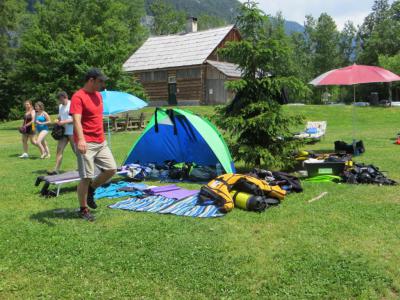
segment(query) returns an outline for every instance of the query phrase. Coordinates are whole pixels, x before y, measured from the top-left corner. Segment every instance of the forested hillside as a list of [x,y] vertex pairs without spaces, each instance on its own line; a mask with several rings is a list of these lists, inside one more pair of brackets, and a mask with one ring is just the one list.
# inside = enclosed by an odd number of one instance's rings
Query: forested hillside
[[[216,16],[221,18],[232,23],[237,14],[237,10],[240,4],[239,0],[217,0],[219,1],[211,0],[165,0],[164,2],[171,4],[175,9],[184,11],[194,16],[205,15]],[[150,14],[150,8],[151,4],[155,2],[155,0],[145,0],[146,8],[147,13]]]
[[[227,23],[234,23],[240,3],[238,0],[217,0],[219,1],[211,0],[164,0],[163,2],[167,3],[173,6],[177,11],[183,11],[188,14],[194,16],[202,16],[206,15],[216,17],[221,19]],[[304,27],[297,22],[289,21],[285,21],[285,31],[288,35],[294,32],[304,32]],[[152,15],[150,7],[156,0],[143,0],[146,10],[146,15]],[[28,10],[33,11],[34,6],[35,2],[44,0],[27,0],[28,6]]]
[[[202,16],[206,15],[216,17],[223,19],[226,23],[234,23],[235,18],[237,14],[240,3],[238,0],[217,0],[219,1],[211,0],[165,0],[163,1],[173,6],[176,10],[183,11],[192,16]],[[290,34],[294,32],[304,32],[304,27],[296,22],[290,21],[285,21],[284,27],[287,34]],[[146,9],[146,13],[149,15],[152,15],[150,7],[156,0],[145,0]]]

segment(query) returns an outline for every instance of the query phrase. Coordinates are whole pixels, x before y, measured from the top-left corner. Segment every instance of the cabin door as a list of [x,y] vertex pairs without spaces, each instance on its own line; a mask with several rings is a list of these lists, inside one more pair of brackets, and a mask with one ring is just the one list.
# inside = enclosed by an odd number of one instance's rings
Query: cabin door
[[177,105],[177,89],[176,80],[176,76],[169,76],[168,79],[168,104],[171,105]]
[[177,105],[177,97],[176,95],[177,91],[177,87],[176,83],[169,83],[168,86],[168,104],[171,105]]

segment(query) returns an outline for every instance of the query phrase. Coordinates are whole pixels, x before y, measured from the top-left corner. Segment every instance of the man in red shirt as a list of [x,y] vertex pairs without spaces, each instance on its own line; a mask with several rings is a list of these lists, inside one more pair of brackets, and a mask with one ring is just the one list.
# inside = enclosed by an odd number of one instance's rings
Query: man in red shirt
[[[103,122],[103,104],[102,97],[99,91],[104,86],[104,82],[107,78],[99,69],[93,68],[86,73],[84,87],[76,92],[71,98],[70,113],[72,115],[74,128],[74,139],[77,150],[77,155],[78,167],[81,180],[77,189],[78,197],[80,204],[80,216],[89,221],[94,221],[94,218],[87,206],[95,209],[97,206],[94,200],[94,193],[95,189],[108,181],[115,174],[117,167],[111,151],[108,147],[104,137]],[[99,169],[100,173],[96,170]]]

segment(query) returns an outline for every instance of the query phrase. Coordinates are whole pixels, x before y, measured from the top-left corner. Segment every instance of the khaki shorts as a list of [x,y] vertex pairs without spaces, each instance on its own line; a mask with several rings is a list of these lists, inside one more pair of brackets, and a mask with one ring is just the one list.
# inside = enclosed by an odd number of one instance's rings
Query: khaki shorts
[[106,142],[100,143],[92,143],[88,142],[87,145],[87,150],[85,154],[81,154],[78,149],[76,152],[78,164],[78,169],[80,178],[88,178],[93,179],[99,172],[95,169],[100,169],[101,171],[108,170],[116,170],[117,166],[113,156]]

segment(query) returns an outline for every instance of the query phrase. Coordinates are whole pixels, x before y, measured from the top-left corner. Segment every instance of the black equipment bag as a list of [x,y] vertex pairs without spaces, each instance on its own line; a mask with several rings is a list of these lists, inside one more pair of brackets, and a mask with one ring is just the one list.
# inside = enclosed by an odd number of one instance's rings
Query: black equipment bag
[[53,128],[51,133],[52,137],[56,140],[59,140],[63,138],[65,131],[65,130],[64,126],[55,124]]
[[342,141],[335,141],[335,151],[338,152],[345,152],[349,154],[356,155],[357,155],[361,154],[365,152],[365,147],[362,140],[357,140],[352,143],[348,144],[346,142]]

